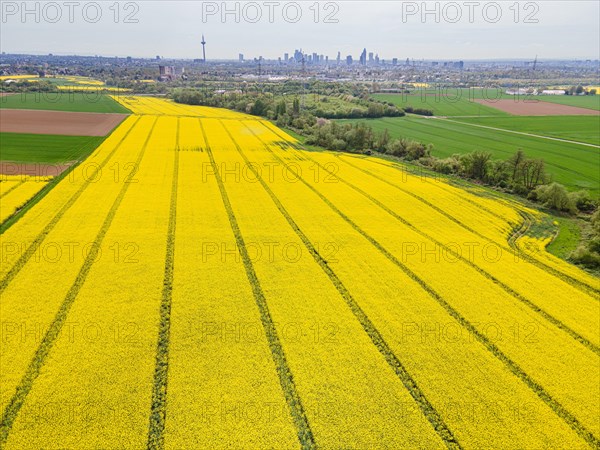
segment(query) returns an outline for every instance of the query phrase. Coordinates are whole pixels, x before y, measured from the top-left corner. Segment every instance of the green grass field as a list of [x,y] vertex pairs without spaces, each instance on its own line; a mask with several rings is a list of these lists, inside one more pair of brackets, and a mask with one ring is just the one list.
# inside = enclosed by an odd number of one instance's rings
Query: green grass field
[[91,153],[102,141],[105,137],[48,135],[11,133],[0,133],[0,160],[25,163],[61,163],[79,160]]
[[571,218],[556,218],[559,224],[559,232],[555,239],[547,246],[547,250],[552,254],[563,259],[567,259],[571,253],[576,249],[579,244],[581,237],[581,227],[577,219]]
[[374,94],[373,98],[380,101],[390,102],[399,107],[404,108],[410,106],[414,108],[420,108],[432,110],[435,116],[477,116],[481,115],[490,116],[508,116],[508,114],[497,109],[476,103],[469,99],[467,90],[452,90],[448,92],[448,96],[436,95],[433,91],[415,95],[393,94]]
[[18,93],[11,95],[0,97],[0,108],[17,109],[54,110],[58,111],[77,112],[118,113],[128,114],[131,112],[107,95],[100,95],[95,92],[83,93],[76,93],[64,91],[56,93]]
[[375,130],[382,131],[387,128],[392,137],[413,139],[425,143],[434,144],[434,157],[447,157],[457,153],[465,153],[477,150],[488,151],[497,159],[507,159],[519,149],[523,149],[528,157],[545,159],[547,171],[554,180],[567,186],[571,189],[588,189],[596,198],[600,193],[600,152],[597,148],[576,144],[568,143],[475,127],[467,124],[441,119],[431,119],[409,116],[409,117],[366,120],[365,122]]
[[600,95],[593,96],[544,96],[534,97],[542,101],[578,107],[596,110],[600,110]]
[[[390,102],[400,107],[409,106],[433,110],[435,115],[444,116],[465,116],[469,115],[506,116],[511,116],[490,106],[480,105],[472,100],[477,99],[486,99],[490,100],[503,99],[515,99],[515,97],[505,93],[506,88],[488,88],[484,89],[478,88],[457,88],[439,89],[429,88],[425,90],[417,90],[409,94],[373,94],[374,99]],[[517,97],[520,101],[533,100],[554,103],[596,110],[600,110],[600,95],[590,96],[549,96],[521,96]]]
[[458,121],[522,132],[535,134],[588,143],[596,145],[600,145],[600,116],[555,116],[517,117],[511,116],[506,117],[457,118]]

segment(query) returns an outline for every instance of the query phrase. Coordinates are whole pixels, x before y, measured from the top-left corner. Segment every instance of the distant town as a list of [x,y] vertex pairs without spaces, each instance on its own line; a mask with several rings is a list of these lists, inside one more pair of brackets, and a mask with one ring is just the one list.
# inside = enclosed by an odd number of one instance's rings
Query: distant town
[[344,55],[339,51],[332,57],[316,51],[305,51],[300,48],[271,59],[260,56],[248,56],[240,52],[237,59],[207,58],[207,42],[203,35],[198,49],[199,59],[173,59],[158,55],[153,58],[59,55],[34,55],[2,53],[0,57],[0,75],[7,76],[22,73],[38,73],[41,77],[72,74],[79,75],[117,74],[120,82],[147,80],[171,83],[193,80],[230,79],[273,81],[306,78],[327,81],[347,81],[393,83],[438,83],[443,85],[459,87],[478,86],[491,83],[507,87],[515,87],[514,92],[519,94],[535,85],[537,93],[558,95],[560,90],[552,89],[561,84],[573,84],[574,79],[583,84],[593,84],[599,75],[599,61],[590,59],[584,60],[546,60],[533,54],[531,60],[431,60],[407,56],[384,58],[376,51],[364,48],[354,54]]

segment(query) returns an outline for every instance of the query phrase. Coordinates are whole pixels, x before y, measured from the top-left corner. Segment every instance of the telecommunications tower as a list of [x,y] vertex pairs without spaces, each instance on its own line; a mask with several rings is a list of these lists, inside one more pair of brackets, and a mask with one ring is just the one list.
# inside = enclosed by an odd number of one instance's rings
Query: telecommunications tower
[[206,42],[203,34],[202,37],[202,41],[201,41],[203,52],[203,60],[202,60],[205,64],[206,60],[206,56],[205,49]]

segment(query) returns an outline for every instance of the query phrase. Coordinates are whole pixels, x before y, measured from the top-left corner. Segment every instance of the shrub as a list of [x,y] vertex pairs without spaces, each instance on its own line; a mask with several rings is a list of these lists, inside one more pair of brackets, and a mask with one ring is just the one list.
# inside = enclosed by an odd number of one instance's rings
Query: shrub
[[538,200],[545,206],[558,211],[564,211],[573,214],[577,212],[576,205],[564,186],[555,182],[549,185],[541,185],[536,188]]
[[569,193],[569,197],[579,211],[588,212],[593,211],[595,206],[593,201],[588,191],[583,190],[574,192]]
[[600,267],[600,255],[597,251],[593,251],[588,247],[581,245],[574,251],[572,253],[570,257],[573,261],[584,265],[591,268],[595,268]]

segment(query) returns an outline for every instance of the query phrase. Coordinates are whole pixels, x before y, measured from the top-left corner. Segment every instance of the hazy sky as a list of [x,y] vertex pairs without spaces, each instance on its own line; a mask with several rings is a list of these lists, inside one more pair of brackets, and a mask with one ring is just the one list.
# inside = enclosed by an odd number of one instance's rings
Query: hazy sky
[[348,53],[357,58],[364,47],[383,58],[468,59],[523,58],[531,59],[576,58],[600,58],[600,4],[597,0],[581,1],[461,1],[451,2],[367,1],[309,2],[265,1],[250,2],[152,1],[119,2],[117,9],[113,0],[93,2],[82,1],[26,2],[1,0],[2,22],[0,29],[0,46],[2,51],[10,53],[106,55],[111,56],[201,58],[200,36],[205,33],[208,59],[234,59],[241,52],[248,58],[259,56],[273,58],[300,47],[307,53],[318,52],[334,58],[339,50],[344,58]]

